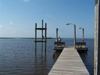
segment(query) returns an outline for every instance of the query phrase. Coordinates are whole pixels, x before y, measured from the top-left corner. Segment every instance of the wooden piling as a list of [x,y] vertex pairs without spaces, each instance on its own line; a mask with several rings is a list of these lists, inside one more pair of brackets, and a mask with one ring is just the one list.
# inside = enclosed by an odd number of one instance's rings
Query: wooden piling
[[46,41],[47,38],[47,34],[46,36],[47,32],[47,23],[45,23],[45,54],[46,52],[46,43],[47,39]]
[[84,43],[84,28],[82,28],[82,40]]
[[[35,44],[35,53],[37,48],[36,45],[37,47],[37,42],[41,42],[41,55],[43,55],[43,42],[46,42],[45,43],[45,54],[46,52],[46,45],[47,39],[46,41],[47,38],[46,37],[47,31],[46,33],[47,29],[47,23],[45,23],[45,28],[43,28],[43,19],[42,22],[42,28],[37,28],[37,23],[35,23],[35,42],[34,40]],[[42,32],[42,34],[41,41],[37,41],[37,30],[41,30]],[[43,30],[45,30],[45,40],[43,41],[44,37],[43,36]]]
[[100,68],[100,59],[99,61],[100,57],[100,52],[99,48],[100,50],[99,45],[100,45],[99,42],[100,44],[100,39],[98,38],[100,38],[99,34],[100,30],[99,26],[100,27],[99,23],[100,25],[99,20],[99,10],[100,8],[97,7],[100,7],[99,4],[99,0],[95,0],[95,33],[94,46],[94,75],[100,75],[100,70],[99,72]]
[[[37,29],[37,23],[35,23],[35,40],[36,42],[37,40],[37,32],[36,27]],[[35,42],[35,52],[36,54],[37,44],[37,43]]]
[[76,49],[76,25],[74,23],[74,49]]
[[100,0],[97,1],[99,1],[98,6],[99,11],[98,14],[98,20],[99,18],[98,23],[98,75],[100,75]]
[[[42,22],[42,35],[41,40],[43,41],[43,19]],[[41,44],[41,51],[43,54],[43,43],[42,41]]]

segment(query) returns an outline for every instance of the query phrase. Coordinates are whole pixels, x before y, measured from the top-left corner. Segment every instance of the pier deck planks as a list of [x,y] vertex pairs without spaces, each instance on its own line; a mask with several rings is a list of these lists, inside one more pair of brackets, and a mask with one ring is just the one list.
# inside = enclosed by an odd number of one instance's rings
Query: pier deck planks
[[85,66],[82,60],[77,51],[78,50],[73,50],[75,49],[71,47],[71,49],[69,46],[68,48],[64,48],[62,52],[59,57],[50,71],[48,75],[90,75]]

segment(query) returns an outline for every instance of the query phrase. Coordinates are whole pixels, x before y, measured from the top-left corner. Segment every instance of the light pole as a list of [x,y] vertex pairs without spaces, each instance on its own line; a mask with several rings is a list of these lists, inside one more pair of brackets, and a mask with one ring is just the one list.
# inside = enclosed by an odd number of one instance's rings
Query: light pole
[[58,28],[56,28],[56,37],[58,43]]
[[66,23],[66,25],[73,25],[74,27],[74,49],[76,49],[76,25],[71,23]]
[[84,28],[79,27],[79,29],[82,29],[82,40],[84,43]]

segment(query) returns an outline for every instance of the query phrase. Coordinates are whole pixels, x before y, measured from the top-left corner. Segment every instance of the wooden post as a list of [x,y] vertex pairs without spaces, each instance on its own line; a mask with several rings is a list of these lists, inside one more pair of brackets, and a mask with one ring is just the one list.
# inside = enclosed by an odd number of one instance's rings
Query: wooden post
[[84,43],[84,28],[82,28],[82,40]]
[[58,28],[56,28],[56,38],[58,42]]
[[[47,29],[47,23],[45,23],[45,28],[43,28],[43,19],[42,22],[42,28],[37,28],[37,23],[35,23],[35,42],[34,40],[35,44],[35,54],[36,52],[36,47],[37,49],[36,45],[37,47],[37,42],[41,42],[41,54],[43,57],[43,42],[45,42],[45,54],[46,52],[46,41],[47,43],[46,37],[47,31],[46,33]],[[37,30],[41,30],[42,32],[42,34],[41,41],[37,41]],[[45,30],[45,41],[43,41],[44,37],[43,39],[43,30]]]
[[[100,27],[99,23],[100,25],[99,21],[100,17],[99,19],[100,14],[99,16],[100,10],[99,11],[100,7],[100,1],[99,0],[95,0],[95,33],[94,46],[94,75],[100,75]],[[98,7],[99,7],[99,8],[98,9]],[[98,14],[98,12],[99,12],[99,13]]]
[[98,63],[97,70],[98,68],[97,73],[99,75],[100,75],[100,0],[98,0],[99,3],[98,4],[99,8],[98,6],[99,13],[98,11],[98,54],[97,56],[98,60],[97,58]]
[[43,19],[42,21],[42,38],[41,47],[41,51],[43,54]]
[[47,23],[45,23],[45,53],[46,51],[46,40],[47,42],[46,38],[47,39],[46,33],[47,35]]
[[74,23],[74,49],[76,49],[76,25]]
[[37,23],[35,23],[35,52],[36,54],[37,45],[36,40],[37,42],[37,32],[36,27],[37,29]]
[[[43,40],[43,28],[42,30],[42,42]],[[43,27],[43,19],[42,21],[42,29]]]
[[100,75],[100,14],[99,16],[100,12],[100,0],[98,0],[98,13],[97,15],[98,21],[97,20],[98,25],[97,23],[98,27],[97,25],[98,29],[97,32],[98,30],[98,36],[97,34],[98,38],[97,36],[98,39],[97,44],[98,48],[97,46],[97,75]]
[[98,75],[100,75],[100,0],[98,0],[99,4],[98,2],[99,9],[98,7],[99,12],[98,13],[98,72],[97,70]]

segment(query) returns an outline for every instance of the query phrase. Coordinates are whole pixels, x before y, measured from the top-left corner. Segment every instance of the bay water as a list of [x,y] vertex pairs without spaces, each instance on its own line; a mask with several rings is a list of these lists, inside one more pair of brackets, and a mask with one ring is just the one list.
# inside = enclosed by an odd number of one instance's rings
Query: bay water
[[[47,39],[47,43],[46,54],[44,49],[43,47],[43,52],[41,52],[41,43],[37,43],[37,47],[36,52],[35,54],[35,46],[34,39],[0,39],[0,75],[47,75],[52,67],[56,61],[60,54],[60,52],[57,52],[53,50],[54,48],[54,41],[55,43],[56,39]],[[85,39],[86,45],[88,48],[88,52],[86,53],[79,53],[82,59],[82,60],[86,66],[86,67],[88,70],[90,74],[91,75],[93,75],[94,71],[93,73],[94,67],[94,39],[87,39],[86,41]],[[74,39],[62,39],[63,43],[64,41],[67,46],[75,45],[74,44]],[[75,40],[78,42],[82,40],[80,39]],[[55,57],[53,57],[53,55],[55,52]],[[45,47],[44,44],[43,46]]]

